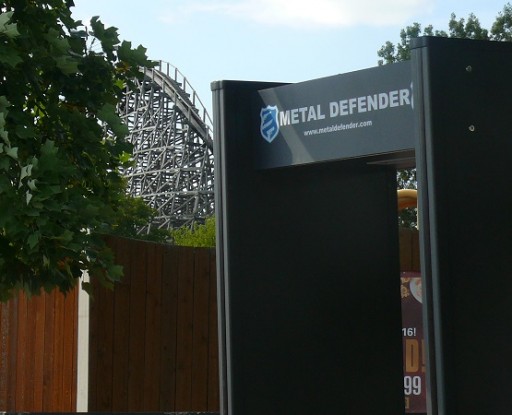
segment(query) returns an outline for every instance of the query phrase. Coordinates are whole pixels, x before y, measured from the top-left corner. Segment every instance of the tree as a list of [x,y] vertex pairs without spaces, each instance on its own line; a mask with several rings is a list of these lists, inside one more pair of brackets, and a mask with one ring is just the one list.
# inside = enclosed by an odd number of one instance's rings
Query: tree
[[125,195],[125,200],[117,211],[116,222],[108,231],[109,234],[142,240],[165,243],[172,239],[170,230],[151,227],[149,233],[142,233],[139,231],[153,221],[158,212],[156,209],[152,208],[140,197],[133,197]]
[[71,17],[72,0],[8,0],[0,3],[0,300],[6,300],[20,289],[32,294],[57,287],[66,293],[78,283],[83,269],[109,287],[123,275],[101,235],[120,227],[131,199],[125,194],[125,182],[119,170],[130,161],[131,147],[124,139],[128,132],[115,110],[126,86],[133,86],[131,80],[141,76],[139,66],[151,66],[143,46],[132,49],[130,42],[118,40],[117,28],[104,26],[97,16],[90,21],[90,30]]
[[[467,19],[457,19],[456,15],[452,12],[448,25],[448,32],[435,30],[431,24],[427,26],[422,30],[420,23],[414,23],[400,31],[400,40],[397,44],[387,41],[377,53],[379,57],[378,65],[389,64],[410,59],[410,42],[412,38],[422,36],[435,36],[474,39],[479,40],[512,41],[512,6],[508,2],[500,13],[499,11],[490,31],[481,27],[480,21],[474,14],[470,14]],[[404,169],[397,172],[398,189],[417,189],[416,174],[416,169]],[[403,227],[417,227],[417,218],[416,209],[409,208],[402,211],[399,216],[399,225]]]
[[206,219],[204,224],[196,225],[192,229],[184,227],[171,231],[171,237],[175,245],[197,247],[215,247],[216,243],[216,232],[215,217],[210,217]]

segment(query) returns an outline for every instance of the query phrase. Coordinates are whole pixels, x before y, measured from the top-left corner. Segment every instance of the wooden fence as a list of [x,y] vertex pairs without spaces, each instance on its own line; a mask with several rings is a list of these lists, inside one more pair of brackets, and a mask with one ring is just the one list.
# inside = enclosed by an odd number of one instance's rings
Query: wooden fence
[[[89,412],[131,412],[166,411],[170,412],[219,411],[218,355],[215,253],[213,249],[175,247],[126,239],[112,238],[108,241],[125,270],[125,277],[112,293],[96,285],[90,312],[89,393]],[[0,305],[0,412],[74,412],[76,407],[77,293],[64,297],[58,292],[28,299],[23,295],[7,304]],[[419,271],[418,231],[400,230],[400,263],[402,271]]]
[[400,229],[400,235],[399,233],[400,241],[399,245],[400,247],[400,271],[411,271],[420,272],[420,260],[419,239],[419,235],[418,230],[414,229],[407,229],[403,228],[405,229]]
[[125,277],[113,292],[95,286],[95,299],[91,304],[90,321],[89,411],[107,412],[174,411],[219,411],[217,316],[215,256],[214,249],[176,247],[118,238],[108,240],[120,263],[125,267]]
[[77,290],[65,296],[57,291],[28,299],[25,295],[21,294],[15,299],[5,304],[0,304],[0,411],[17,412],[59,412],[74,411],[76,407],[76,374],[77,324]]

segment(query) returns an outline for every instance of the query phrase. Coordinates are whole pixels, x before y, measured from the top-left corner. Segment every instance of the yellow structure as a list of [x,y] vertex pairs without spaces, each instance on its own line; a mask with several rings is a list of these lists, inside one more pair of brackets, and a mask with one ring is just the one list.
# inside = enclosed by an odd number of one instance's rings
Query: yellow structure
[[417,207],[417,190],[413,189],[401,189],[397,191],[398,201],[398,209],[399,211],[406,208],[413,207]]

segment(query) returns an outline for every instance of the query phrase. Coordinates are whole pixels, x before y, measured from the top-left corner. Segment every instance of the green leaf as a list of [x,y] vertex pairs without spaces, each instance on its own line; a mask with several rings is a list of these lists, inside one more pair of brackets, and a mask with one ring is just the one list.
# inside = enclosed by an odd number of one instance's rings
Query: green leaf
[[0,34],[2,34],[10,38],[14,38],[20,35],[20,34],[17,28],[17,24],[15,23],[9,23],[13,14],[13,11],[12,11],[0,14]]
[[8,138],[8,133],[9,132],[0,130],[0,137],[6,144],[10,145],[10,140]]
[[61,57],[55,58],[56,64],[57,66],[64,74],[69,75],[77,73],[79,70],[77,61],[76,61],[70,57],[66,56]]
[[121,61],[129,61],[131,57],[132,53],[131,42],[127,41],[123,41],[118,49],[118,56]]
[[33,180],[29,180],[27,183],[27,187],[28,186],[30,190],[35,191],[37,190],[36,184],[35,186],[36,181],[34,178]]
[[89,282],[83,281],[82,280],[81,285],[82,290],[83,290],[92,297],[93,291],[92,284]]
[[68,242],[72,240],[74,235],[75,234],[71,231],[67,229],[56,239],[62,240],[60,241]]
[[1,28],[0,30],[3,34],[10,38],[14,38],[20,35],[20,34],[17,28],[17,24],[13,23],[15,24],[9,24],[4,26],[3,31]]
[[10,166],[10,163],[8,158],[4,157],[0,157],[0,170],[8,170]]
[[7,175],[0,175],[0,193],[7,192],[11,190],[12,189],[12,185],[8,177],[5,176]]
[[15,160],[18,160],[18,147],[10,147],[6,150],[6,154]]
[[123,267],[120,265],[114,265],[110,267],[108,271],[110,279],[113,281],[120,281],[123,275]]
[[111,104],[107,103],[98,111],[98,117],[102,120],[109,124],[116,123],[118,118],[118,115],[117,115],[115,106]]
[[40,232],[35,232],[31,234],[30,234],[27,240],[27,242],[30,248],[33,249],[39,242],[41,236]]
[[0,14],[0,27],[3,27],[8,24],[11,20],[12,16],[14,13],[14,11],[8,11],[10,12],[5,12]]
[[31,176],[31,174],[33,166],[30,164],[21,168],[20,181],[21,182],[25,177],[30,176]]
[[132,155],[129,153],[123,151],[120,155],[119,158],[119,159],[123,164],[128,163],[132,161]]
[[54,47],[57,52],[63,53],[69,51],[70,47],[69,41],[65,38],[60,35],[59,31],[54,28],[50,28],[47,33],[44,37],[48,42],[50,44]]
[[114,134],[118,137],[123,138],[128,135],[129,131],[128,127],[124,124],[118,114],[114,105],[107,103],[98,111],[98,117],[103,121],[108,124]]
[[5,96],[0,96],[0,112],[2,112],[6,110],[6,108],[10,106],[10,102],[8,100]]
[[141,64],[146,62],[147,60],[147,55],[146,57],[147,49],[141,45],[138,45],[136,49],[133,50],[133,55],[132,55],[135,60]]
[[15,132],[18,137],[24,139],[31,138],[35,137],[36,133],[36,131],[34,127],[30,125],[17,125],[15,129]]
[[52,155],[57,154],[58,150],[59,149],[55,146],[55,142],[51,140],[46,140],[41,149],[41,154],[44,155]]
[[11,49],[3,49],[1,54],[0,55],[0,62],[7,65],[11,66],[12,68],[16,67],[19,63],[23,62],[23,58],[22,60],[20,53],[15,50]]
[[94,16],[91,20],[91,27],[95,37],[100,41],[103,49],[109,57],[111,59],[113,59],[113,55],[114,47],[119,44],[119,40],[117,30],[117,28],[113,27],[105,28],[104,24],[100,21],[98,16]]

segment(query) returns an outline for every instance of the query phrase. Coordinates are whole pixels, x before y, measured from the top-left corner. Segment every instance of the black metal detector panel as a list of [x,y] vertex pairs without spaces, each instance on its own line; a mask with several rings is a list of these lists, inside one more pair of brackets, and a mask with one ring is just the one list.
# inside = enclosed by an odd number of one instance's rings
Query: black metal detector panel
[[255,170],[253,162],[253,138],[259,134],[259,90],[277,85],[251,82],[222,81],[212,85],[214,96],[217,218],[218,224],[218,270],[220,291],[222,412],[232,415],[291,414],[399,414],[404,412],[397,221],[395,169],[350,161],[343,163],[326,163],[272,170]]
[[414,72],[417,80],[416,91],[420,93],[418,114],[419,136],[418,167],[421,204],[420,224],[423,243],[423,274],[431,277],[426,279],[427,317],[432,400],[430,413],[453,415],[480,414],[495,415],[510,414],[512,409],[512,193],[512,44],[435,38],[422,38],[415,43],[413,51]]

